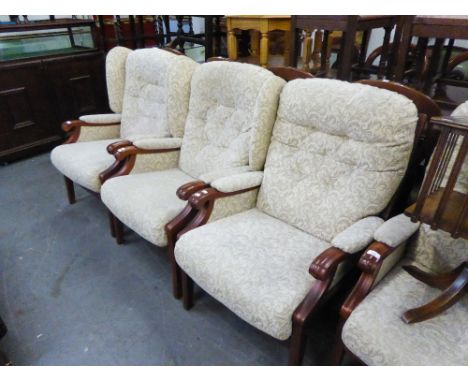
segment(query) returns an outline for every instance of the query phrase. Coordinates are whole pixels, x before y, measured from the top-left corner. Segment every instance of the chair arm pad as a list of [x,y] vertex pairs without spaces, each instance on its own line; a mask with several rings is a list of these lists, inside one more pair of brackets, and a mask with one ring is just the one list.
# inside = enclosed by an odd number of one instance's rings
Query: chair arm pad
[[262,182],[263,176],[263,171],[251,171],[253,172],[248,172],[232,175],[217,179],[210,185],[217,190],[224,193],[230,193],[253,188],[260,186]]
[[244,173],[251,171],[251,168],[248,166],[238,166],[240,167],[236,167],[218,170],[210,172],[203,174],[199,177],[200,179],[201,180],[208,184],[210,184],[216,180],[222,178],[227,177],[233,175]]
[[182,144],[182,138],[152,138],[149,137],[145,138],[139,138],[133,140],[133,145],[141,149],[148,150],[169,149],[173,149],[180,148]]
[[419,228],[420,224],[416,222],[412,222],[411,219],[403,214],[400,214],[390,219],[385,222],[375,231],[374,235],[374,239],[387,245],[391,247],[396,247],[401,244],[414,234]]
[[120,124],[121,120],[121,114],[96,114],[94,115],[86,115],[80,116],[79,120],[89,124],[109,125]]
[[373,241],[375,232],[385,221],[379,217],[371,216],[362,219],[353,224],[335,236],[331,242],[333,246],[342,250],[347,253],[355,253],[362,250]]

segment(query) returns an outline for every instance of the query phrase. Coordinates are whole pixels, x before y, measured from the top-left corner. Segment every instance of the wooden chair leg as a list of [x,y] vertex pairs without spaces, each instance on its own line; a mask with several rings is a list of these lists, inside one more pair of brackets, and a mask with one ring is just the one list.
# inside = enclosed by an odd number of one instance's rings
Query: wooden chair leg
[[468,288],[468,267],[465,267],[463,270],[451,285],[451,286],[444,290],[438,297],[426,304],[420,307],[406,311],[403,315],[402,318],[407,324],[421,322],[436,316],[449,308],[462,298]]
[[116,237],[115,226],[115,216],[109,211],[108,210],[109,222],[111,236],[115,238]]
[[193,281],[186,273],[181,270],[180,271],[181,273],[182,287],[183,303],[184,309],[189,310],[193,307],[193,290],[194,288]]
[[123,234],[123,224],[118,218],[114,216],[114,225],[115,237],[117,244],[119,244],[120,245],[124,243]]
[[306,337],[304,331],[304,322],[298,321],[293,319],[292,333],[290,341],[288,365],[293,366],[298,366],[302,365],[305,349],[305,341]]
[[4,353],[0,351],[0,366],[12,366],[12,364],[10,360],[8,358]]
[[340,366],[342,363],[345,351],[344,345],[341,337],[342,335],[342,330],[344,323],[340,318],[340,321],[337,327],[336,334],[335,342],[332,351],[329,361],[330,366]]
[[64,176],[66,190],[69,203],[70,204],[74,204],[76,201],[74,186],[73,181],[67,177]]

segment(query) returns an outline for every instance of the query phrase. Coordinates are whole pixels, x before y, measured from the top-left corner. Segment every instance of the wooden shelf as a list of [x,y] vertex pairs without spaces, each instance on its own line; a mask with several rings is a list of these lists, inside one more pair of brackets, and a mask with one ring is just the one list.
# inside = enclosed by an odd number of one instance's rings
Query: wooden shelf
[[[436,229],[440,229],[451,233],[455,231],[459,216],[463,209],[466,203],[466,195],[456,191],[452,191],[447,203],[446,207],[442,214],[441,219],[439,219]],[[405,215],[416,219],[424,223],[431,225],[433,221],[435,213],[440,202],[444,189],[442,188],[427,197],[419,215],[414,214],[416,203],[412,205],[405,210]],[[468,239],[468,218],[465,218],[461,226],[461,230],[458,236]]]

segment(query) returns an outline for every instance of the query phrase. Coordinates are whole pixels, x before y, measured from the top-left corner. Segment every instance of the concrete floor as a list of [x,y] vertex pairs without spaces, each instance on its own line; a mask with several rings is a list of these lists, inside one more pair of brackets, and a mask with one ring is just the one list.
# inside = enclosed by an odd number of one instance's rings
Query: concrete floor
[[[249,326],[211,297],[197,289],[195,306],[189,313],[183,309],[180,302],[172,297],[169,264],[164,251],[154,247],[134,233],[126,232],[126,244],[118,247],[108,233],[107,213],[99,199],[77,188],[77,203],[71,207],[67,202],[62,177],[51,164],[47,153],[0,168],[0,314],[10,330],[0,344],[0,349],[6,353],[15,365],[282,365],[287,362],[288,346]],[[313,327],[315,334],[309,342],[305,363],[311,365],[323,363],[333,341],[333,318],[324,318]]]

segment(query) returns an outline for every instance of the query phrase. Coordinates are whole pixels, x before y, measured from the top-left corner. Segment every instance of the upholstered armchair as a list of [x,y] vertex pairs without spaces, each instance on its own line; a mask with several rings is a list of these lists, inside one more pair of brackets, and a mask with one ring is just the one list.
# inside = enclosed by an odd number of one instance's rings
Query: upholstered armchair
[[[181,140],[180,157],[169,164],[163,159],[164,153],[155,154],[153,163],[147,168],[148,172],[113,178],[106,181],[101,190],[101,198],[114,217],[113,231],[118,243],[122,242],[122,223],[156,246],[165,247],[169,241],[164,227],[183,211],[187,198],[195,192],[209,186],[210,182],[231,177],[249,177],[248,189],[239,196],[238,211],[251,208],[254,203],[259,182],[258,177],[264,163],[278,104],[279,95],[285,81],[268,70],[253,65],[230,62],[215,61],[200,65],[194,72],[191,84],[190,104],[185,126],[185,134]],[[138,162],[141,149],[161,149],[160,140],[147,140],[144,144],[136,140],[133,146],[116,150],[115,155],[117,166],[125,167],[128,162]],[[171,231],[174,236],[192,216],[190,214],[172,222]],[[180,298],[180,285],[176,274],[174,278],[174,295]],[[252,181],[251,177],[256,177],[256,181]]]
[[125,147],[135,144],[130,150],[137,148],[142,154],[132,168],[133,172],[143,172],[155,159],[153,153],[165,152],[157,160],[171,164],[177,161],[187,113],[192,73],[198,65],[188,57],[164,50],[155,48],[132,51],[122,47],[116,47],[109,52],[106,61],[106,73],[110,107],[114,114],[81,116],[79,120],[65,122],[62,127],[70,134],[68,140],[62,145],[55,148],[51,154],[52,163],[64,175],[69,202],[75,203],[74,184],[75,183],[94,193],[99,193],[102,183],[110,177],[124,175],[129,171],[129,162],[123,169],[115,163],[114,152],[119,151],[119,157],[128,154]]
[[[339,363],[345,351],[353,355],[362,363],[369,365],[468,365],[468,295],[444,312],[428,320],[412,324],[405,323],[401,317],[405,311],[419,306],[441,294],[439,288],[445,288],[452,282],[456,272],[452,274],[448,271],[468,260],[468,241],[462,238],[453,239],[448,232],[432,230],[429,225],[410,222],[410,218],[403,215],[399,215],[383,223],[374,234],[374,241],[359,260],[359,266],[362,272],[359,280],[341,308],[340,315],[342,332],[336,348],[335,363]],[[416,266],[423,271],[439,274],[437,284],[430,286],[414,277],[402,267],[411,267]],[[468,163],[464,162],[456,189],[466,193],[468,186]],[[468,115],[468,101],[456,109],[452,115]]]
[[[394,214],[395,196],[412,177],[407,175],[421,160],[421,150],[412,150],[414,141],[419,145],[425,131],[426,114],[440,114],[434,102],[419,92],[394,83],[369,81],[373,86],[323,79],[308,79],[288,82],[283,88],[273,132],[263,173],[240,174],[210,181],[210,187],[193,193],[188,199],[185,213],[194,216],[178,234],[174,252],[175,259],[181,270],[184,307],[192,308],[194,282],[248,323],[279,340],[290,340],[289,364],[302,363],[305,340],[305,326],[317,309],[338,285],[356,259],[373,239],[375,233],[384,221],[381,217]],[[238,212],[239,190],[247,190],[261,184],[253,208]]]

